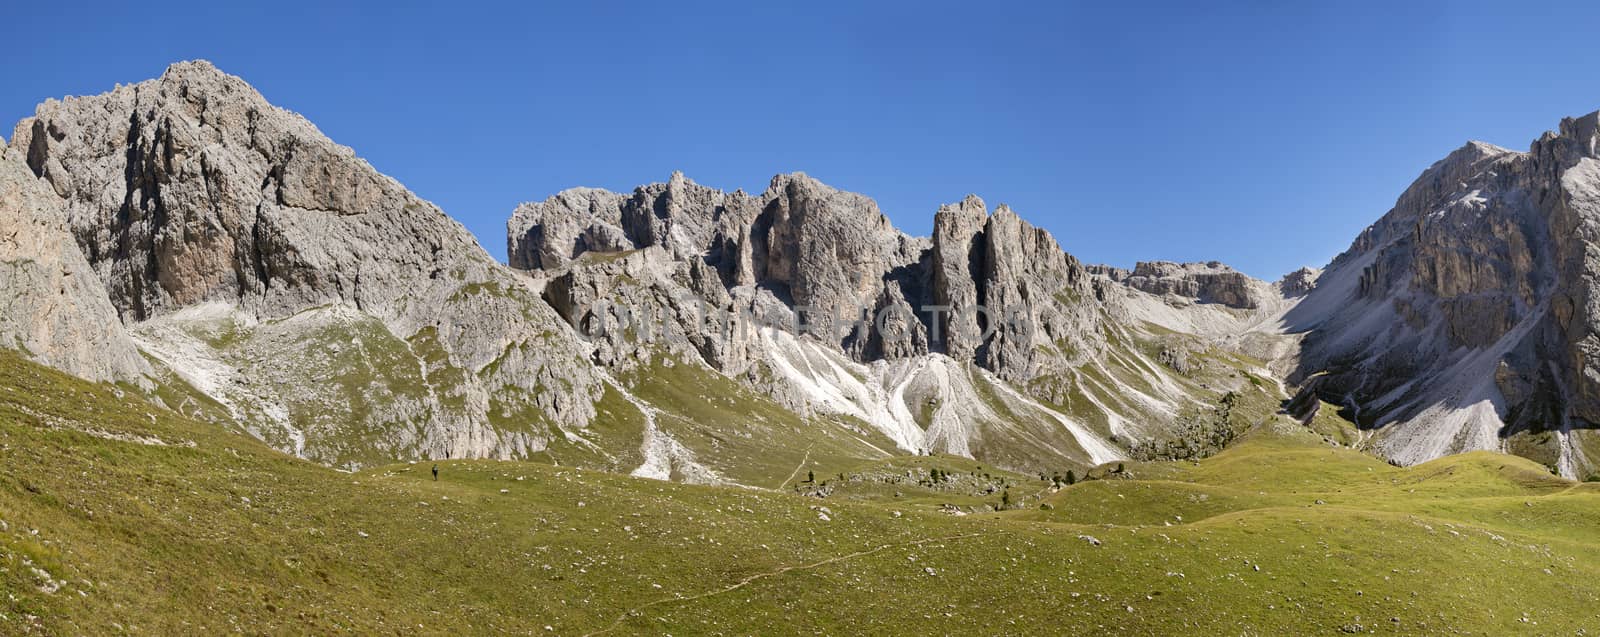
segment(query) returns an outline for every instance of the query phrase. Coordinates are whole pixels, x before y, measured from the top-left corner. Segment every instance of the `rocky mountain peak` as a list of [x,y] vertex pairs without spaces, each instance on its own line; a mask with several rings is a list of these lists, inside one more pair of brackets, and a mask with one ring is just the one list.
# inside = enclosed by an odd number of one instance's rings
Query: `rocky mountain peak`
[[[541,444],[540,426],[582,424],[592,417],[596,382],[579,342],[550,338],[560,328],[559,317],[516,275],[491,259],[465,228],[291,112],[273,106],[249,85],[205,62],[171,65],[161,77],[93,96],[47,101],[17,127],[7,156],[17,156],[57,197],[61,233],[115,312],[112,331],[135,339],[143,351],[221,404],[249,429],[295,453],[337,464],[387,452],[389,458],[426,454],[486,455],[522,452]],[[491,401],[502,411],[537,404],[541,422],[518,422],[516,434],[492,426],[488,417]],[[369,447],[341,442],[349,429],[383,433]],[[326,369],[347,360],[342,342],[353,348],[361,363],[336,374]],[[345,380],[345,384],[295,378],[313,369]],[[196,339],[195,333],[231,334],[216,343]],[[337,346],[327,351],[309,344],[330,337]],[[421,379],[403,377],[408,367]]]
[[1597,320],[1590,305],[1600,268],[1592,255],[1600,224],[1600,162],[1595,161],[1600,112],[1567,119],[1532,143],[1529,152],[1517,152],[1482,142],[1469,142],[1425,170],[1386,214],[1366,230],[1332,264],[1289,317],[1289,324],[1310,327],[1293,381],[1322,371],[1318,392],[1364,406],[1365,425],[1381,428],[1380,446],[1391,456],[1410,463],[1461,450],[1536,444],[1545,461],[1567,475],[1580,475],[1589,466],[1581,447],[1585,429],[1600,421],[1600,387],[1594,359]]
[[[299,115],[274,107],[246,83],[202,61],[172,65],[160,78],[124,87],[102,95],[47,102],[19,125],[11,146],[26,150],[27,164],[65,199],[72,230],[92,265],[107,283],[112,301],[126,321],[146,320],[198,302],[219,301],[239,305],[264,316],[282,316],[329,302],[349,302],[401,319],[401,290],[390,287],[378,273],[386,266],[424,277],[471,262],[480,277],[488,257],[460,225],[324,135]],[[371,264],[372,248],[394,235],[409,245],[404,257],[388,251],[387,265]]]

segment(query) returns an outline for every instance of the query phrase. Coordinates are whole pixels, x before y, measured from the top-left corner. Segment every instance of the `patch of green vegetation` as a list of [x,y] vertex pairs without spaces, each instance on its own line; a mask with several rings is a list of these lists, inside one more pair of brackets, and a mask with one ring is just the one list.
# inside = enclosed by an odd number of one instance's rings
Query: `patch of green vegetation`
[[932,425],[934,417],[941,405],[939,398],[935,396],[921,401],[914,417],[916,423],[925,431]]
[[184,330],[191,335],[201,340],[214,349],[220,351],[230,349],[247,340],[250,335],[250,330],[229,316],[220,320],[191,322],[184,325]]
[[1354,446],[1361,442],[1362,436],[1360,430],[1354,423],[1343,416],[1339,406],[1324,401],[1319,404],[1316,414],[1307,425],[1312,431],[1322,436],[1329,441],[1344,446]]
[[1505,438],[1506,451],[1515,455],[1530,459],[1552,469],[1558,464],[1561,450],[1561,442],[1558,433],[1553,431],[1534,431],[1522,430],[1513,433]]
[[1059,356],[1067,360],[1075,360],[1078,354],[1078,350],[1076,346],[1070,339],[1063,338],[1055,341],[1053,347],[1054,351],[1049,353]]
[[280,417],[306,437],[305,455],[336,466],[359,466],[389,461],[412,450],[395,446],[419,439],[420,423],[437,416],[435,408],[462,413],[465,409],[465,396],[461,389],[464,372],[451,365],[428,328],[408,342],[394,335],[377,318],[305,315],[255,331],[237,346],[254,351],[270,348],[273,356],[234,358],[235,363],[243,366],[240,377],[255,384],[270,379],[276,386],[295,389],[278,392],[282,406],[245,406],[254,427],[277,446],[288,448],[290,432],[276,425]]
[[516,284],[496,280],[465,282],[448,297],[441,314],[464,314],[493,313],[509,303],[526,319],[532,322],[538,322],[537,315],[544,309],[543,304],[531,291]]
[[470,384],[468,371],[456,365],[441,342],[436,327],[427,326],[406,340],[408,358],[415,360],[411,365],[420,365],[418,375],[412,376],[408,373],[397,377],[402,382],[398,386],[401,391],[421,395],[434,394],[446,410],[458,412],[466,410],[466,398],[462,389]]
[[1140,328],[1147,333],[1158,336],[1182,336],[1186,337],[1191,335],[1186,333],[1177,331],[1150,321],[1141,321],[1139,324]]
[[478,296],[504,297],[508,296],[506,289],[497,280],[487,282],[469,282],[456,289],[447,300],[452,303],[467,301]]
[[35,355],[22,340],[19,336],[13,338],[13,344],[12,348],[20,352],[25,356],[30,358],[35,357]]
[[1173,460],[1200,459],[1214,455],[1228,446],[1239,435],[1252,424],[1233,413],[1240,400],[1240,395],[1234,392],[1228,392],[1220,398],[1212,409],[1191,415],[1185,418],[1163,438],[1144,440],[1133,446],[1131,450],[1133,457],[1142,460]]
[[[597,417],[581,430],[568,430],[547,421],[542,411],[532,404],[510,407],[512,414],[496,416],[493,410],[508,409],[497,400],[491,400],[491,424],[508,431],[530,430],[546,441],[545,449],[529,454],[528,460],[545,463],[626,474],[644,463],[640,447],[645,435],[645,418],[638,408],[624,398],[615,388],[608,386],[595,405]],[[531,428],[528,423],[538,423]]]
[[804,418],[767,397],[715,371],[693,364],[656,356],[653,362],[622,379],[640,399],[660,410],[656,426],[695,453],[701,464],[728,471],[725,477],[742,484],[772,488],[792,483],[795,475],[803,473],[803,468],[835,471],[857,464],[863,459],[886,456],[897,446],[873,427],[856,419],[824,416]]
[[193,386],[154,357],[142,353],[156,375],[151,380],[153,387],[147,389],[128,384],[118,384],[121,389],[151,400],[189,418],[220,424],[233,425],[232,415],[226,406]]
[[992,465],[1031,470],[1049,467],[1082,467],[1082,460],[1089,456],[1070,435],[1066,435],[1060,422],[1054,418],[1001,393],[985,375],[969,370],[969,381],[980,399],[1001,420],[976,434],[968,443],[974,457]]
[[1150,376],[1160,372],[1145,367],[1135,354],[1141,354],[1147,358],[1153,354],[1146,350],[1153,346],[1148,342],[1136,339],[1111,323],[1106,323],[1102,330],[1107,343],[1107,356],[1105,368],[1087,364],[1080,371],[1093,377],[1107,387],[1124,387],[1131,388],[1147,395],[1153,395],[1157,393],[1150,383]]
[[1029,381],[1029,394],[1041,403],[1103,433],[1110,430],[1107,415],[1093,403],[1085,392],[1086,388],[1071,375],[1051,374],[1040,374]]
[[1053,296],[1056,301],[1062,305],[1071,306],[1081,303],[1083,298],[1081,292],[1074,288],[1070,287],[1066,287],[1054,294]]
[[969,512],[988,511],[999,507],[1002,492],[1012,490],[1017,507],[1036,502],[1052,485],[1047,480],[1004,470],[972,459],[942,454],[928,456],[899,456],[859,464],[850,469],[828,474],[815,473],[815,483],[795,484],[795,490],[802,493],[827,492],[827,502],[848,501],[875,501],[907,509],[918,509],[934,512],[953,509]]

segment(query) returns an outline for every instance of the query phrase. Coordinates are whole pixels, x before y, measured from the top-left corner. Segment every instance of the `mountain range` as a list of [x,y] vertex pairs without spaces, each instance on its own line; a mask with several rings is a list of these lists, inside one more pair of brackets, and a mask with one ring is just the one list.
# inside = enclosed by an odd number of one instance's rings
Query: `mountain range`
[[[937,209],[929,238],[899,232],[869,197],[835,189],[803,173],[778,174],[762,193],[716,190],[679,175],[623,193],[576,187],[509,210],[506,263],[497,262],[460,224],[240,80],[198,60],[171,65],[161,77],[94,96],[48,100],[16,127],[0,158],[0,343],[38,362],[145,399],[162,409],[252,435],[289,454],[347,471],[406,459],[519,458],[675,481],[774,488],[789,484],[801,465],[933,453],[961,456],[1010,471],[1041,475],[1129,460],[1196,459],[1218,452],[1252,422],[1238,414],[1284,411],[1332,446],[1356,447],[1405,466],[1469,450],[1501,450],[1527,457],[1570,479],[1590,476],[1600,459],[1600,183],[1600,112],[1565,120],[1522,153],[1472,141],[1425,170],[1391,208],[1322,269],[1303,269],[1267,283],[1217,263],[1141,263],[1131,270],[1082,263],[1015,210],[972,196]],[[1355,427],[1319,428],[1324,410],[1339,412]]]

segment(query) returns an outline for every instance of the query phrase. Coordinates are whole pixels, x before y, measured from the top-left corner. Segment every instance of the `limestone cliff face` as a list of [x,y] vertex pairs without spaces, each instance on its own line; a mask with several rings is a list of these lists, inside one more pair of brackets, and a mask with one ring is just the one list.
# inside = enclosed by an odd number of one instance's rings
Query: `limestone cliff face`
[[1470,142],[1424,172],[1384,217],[1364,231],[1348,251],[1336,258],[1289,320],[1291,328],[1308,330],[1299,376],[1328,372],[1320,391],[1361,406],[1365,424],[1379,427],[1384,450],[1403,461],[1419,461],[1460,450],[1508,447],[1557,467],[1568,476],[1580,476],[1596,466],[1582,455],[1582,445],[1600,419],[1600,312],[1593,303],[1598,263],[1594,248],[1600,221],[1600,165],[1596,152],[1596,114],[1562,121],[1559,132],[1545,133],[1526,153]]
[[1550,256],[1558,277],[1551,303],[1551,327],[1562,347],[1555,353],[1569,388],[1570,416],[1589,426],[1600,425],[1600,256],[1595,249],[1600,243],[1600,112],[1562,121],[1559,132],[1549,132],[1535,142],[1528,154],[1536,184],[1541,186],[1536,195],[1528,195],[1549,212],[1548,231],[1551,241]]
[[753,197],[739,191],[728,193],[704,187],[676,173],[667,183],[642,186],[627,196],[591,189],[567,190],[542,202],[520,205],[508,222],[508,250],[513,268],[557,271],[585,254],[607,254],[654,248],[685,267],[698,260],[712,269],[701,273],[702,282],[715,278],[723,292],[710,291],[718,299],[729,289],[761,287],[801,314],[790,319],[819,326],[828,317],[841,324],[829,340],[859,355],[900,345],[883,343],[873,330],[843,326],[897,299],[921,298],[917,281],[904,280],[903,269],[921,258],[925,245],[896,231],[868,197],[835,190],[801,173],[776,176],[764,193]]
[[19,349],[40,362],[84,378],[99,381],[125,381],[142,385],[151,369],[123,330],[104,288],[71,236],[61,199],[29,171],[20,154],[0,147],[0,294],[5,295],[0,308],[0,341],[5,347]]
[[[650,261],[661,279],[679,281],[663,298],[691,295],[726,313],[754,312],[829,343],[859,362],[912,357],[935,352],[980,365],[1011,381],[1030,380],[1042,363],[1036,356],[1054,343],[1094,329],[1088,272],[1050,237],[1002,205],[992,215],[975,195],[938,211],[932,238],[911,238],[894,228],[869,197],[839,191],[803,174],[778,175],[758,197],[712,190],[675,173],[668,183],[643,186],[626,196],[592,189],[573,189],[517,208],[508,224],[512,266],[551,278],[545,293],[575,327],[590,324],[585,305],[601,301],[623,269],[617,264]],[[715,360],[721,370],[743,369],[744,359]],[[641,249],[652,251],[649,259],[626,256]],[[683,311],[674,300],[663,309],[669,314]],[[818,329],[830,317],[833,330]]]
[[1191,263],[1158,262],[1139,262],[1132,271],[1105,266],[1095,266],[1093,271],[1133,288],[1155,295],[1171,295],[1188,298],[1203,303],[1216,303],[1240,309],[1256,309],[1275,293],[1267,285],[1219,262]]
[[[320,334],[345,330],[359,343],[387,342],[406,350],[398,366],[419,371],[419,379],[383,378],[391,369],[353,369],[344,390],[311,401],[304,395],[280,395],[270,378],[219,385],[220,400],[271,441],[335,465],[382,457],[506,455],[537,451],[551,435],[545,427],[580,426],[591,418],[599,386],[580,343],[556,335],[560,319],[522,279],[490,258],[462,226],[323,135],[304,118],[271,105],[250,86],[203,61],[172,65],[160,78],[94,96],[47,101],[18,126],[9,146],[60,200],[66,223],[121,322],[180,371],[196,369],[195,357],[213,358],[219,370],[253,369],[291,375],[340,358],[331,352],[306,349],[299,364],[280,369],[264,364],[279,356],[247,338],[227,339],[238,351],[173,342],[195,330],[175,327],[218,306],[249,335],[305,319]],[[360,424],[343,426],[389,432],[352,450],[336,424],[338,413]],[[394,398],[371,405],[362,404],[379,387]],[[190,382],[209,387],[216,373]],[[539,418],[512,423],[529,409]]]
[[983,233],[983,267],[980,285],[985,306],[990,311],[986,326],[992,334],[980,347],[978,362],[1002,378],[1015,383],[1025,383],[1040,375],[1042,369],[1068,363],[1057,349],[1062,343],[1079,344],[1095,338],[1098,327],[1098,308],[1092,299],[1090,278],[1080,262],[1062,250],[1048,232],[1028,224],[1003,204],[990,216]]
[[428,320],[421,316],[457,281],[487,281],[494,265],[461,226],[325,136],[301,116],[272,106],[251,87],[203,62],[177,63],[157,80],[124,86],[104,95],[47,101],[17,126],[11,147],[26,154],[28,165],[65,199],[69,220],[84,252],[105,281],[118,310],[130,323],[150,319],[196,303],[219,301],[234,304],[263,317],[279,318],[316,306],[347,302],[414,329]]
[[984,231],[989,221],[988,208],[983,200],[973,195],[956,204],[941,206],[935,214],[931,260],[931,295],[934,305],[949,308],[945,314],[930,322],[937,322],[940,336],[947,354],[958,360],[967,360],[975,356],[982,343],[979,337],[982,331],[976,309],[985,299],[979,285],[984,280],[985,250]]

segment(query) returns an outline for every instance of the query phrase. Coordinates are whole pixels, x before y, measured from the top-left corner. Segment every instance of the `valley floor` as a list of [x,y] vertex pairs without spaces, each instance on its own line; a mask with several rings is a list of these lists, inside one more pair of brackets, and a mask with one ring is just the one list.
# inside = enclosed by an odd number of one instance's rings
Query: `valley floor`
[[[1448,634],[1582,634],[1600,624],[1600,488],[1557,479],[1532,461],[1487,452],[1455,456],[1402,470],[1283,422],[1267,424],[1227,451],[1198,463],[1128,463],[1058,491],[1036,477],[995,474],[1027,508],[987,512],[1001,494],[943,496],[934,488],[874,488],[844,479],[826,500],[758,489],[691,486],[535,463],[472,461],[443,462],[436,482],[425,464],[384,466],[350,475],[286,456],[245,435],[175,416],[103,385],[92,385],[0,352],[0,633],[11,634],[819,634],[1335,634],[1354,632]],[[897,458],[862,468],[853,475],[919,475],[932,467],[977,481],[985,472],[976,462],[943,458]],[[950,502],[977,512],[954,517],[941,511]]]

